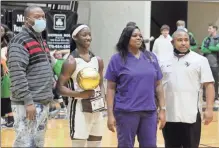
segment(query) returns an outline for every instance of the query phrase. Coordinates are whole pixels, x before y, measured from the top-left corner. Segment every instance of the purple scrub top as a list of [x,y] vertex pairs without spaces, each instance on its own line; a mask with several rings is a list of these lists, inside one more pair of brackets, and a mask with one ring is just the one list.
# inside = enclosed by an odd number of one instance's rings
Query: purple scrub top
[[126,58],[126,63],[122,58],[119,53],[113,55],[108,65],[107,70],[105,75],[105,79],[112,81],[116,83],[116,88],[114,102],[114,110],[119,110],[131,112],[134,111],[149,111],[156,110],[155,95],[156,81],[162,79],[162,75],[158,61],[155,55],[151,51],[149,55],[152,59],[151,62],[145,53],[141,52],[139,60],[133,55],[129,52]]

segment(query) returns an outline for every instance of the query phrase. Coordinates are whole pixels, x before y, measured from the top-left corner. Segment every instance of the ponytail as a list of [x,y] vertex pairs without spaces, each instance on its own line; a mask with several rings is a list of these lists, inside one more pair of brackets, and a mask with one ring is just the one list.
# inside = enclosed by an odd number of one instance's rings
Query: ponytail
[[84,24],[77,24],[73,26],[70,32],[70,37],[71,35],[70,42],[70,53],[74,51],[76,48],[76,42],[73,40],[72,35],[75,29],[80,26]]
[[74,51],[76,48],[76,43],[71,37],[70,42],[70,53]]

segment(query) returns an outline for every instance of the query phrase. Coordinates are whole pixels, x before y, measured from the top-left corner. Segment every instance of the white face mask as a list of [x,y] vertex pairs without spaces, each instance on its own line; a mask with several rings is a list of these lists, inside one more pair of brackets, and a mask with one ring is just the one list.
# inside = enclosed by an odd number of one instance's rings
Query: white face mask
[[43,19],[35,19],[34,21],[34,25],[31,27],[33,28],[35,32],[40,33],[45,30],[46,26],[46,21]]

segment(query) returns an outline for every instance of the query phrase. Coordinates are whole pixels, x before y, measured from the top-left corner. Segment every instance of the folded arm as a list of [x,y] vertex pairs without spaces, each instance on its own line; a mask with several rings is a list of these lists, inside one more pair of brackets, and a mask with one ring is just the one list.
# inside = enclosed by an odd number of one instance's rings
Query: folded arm
[[215,45],[217,46],[210,46],[207,48],[211,51],[215,52],[219,51],[219,44]]
[[201,47],[201,49],[202,53],[206,54],[207,53],[211,53],[211,52],[208,48],[207,46],[206,48],[206,44],[207,36],[203,41]]

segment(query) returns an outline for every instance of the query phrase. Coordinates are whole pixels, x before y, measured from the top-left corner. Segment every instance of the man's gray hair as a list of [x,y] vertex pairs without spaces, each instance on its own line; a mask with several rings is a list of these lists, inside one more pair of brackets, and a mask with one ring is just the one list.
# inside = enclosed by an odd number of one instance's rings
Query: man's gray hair
[[28,17],[29,14],[32,9],[38,8],[42,9],[42,8],[36,5],[31,5],[33,6],[28,6],[24,11],[24,16],[25,18]]

